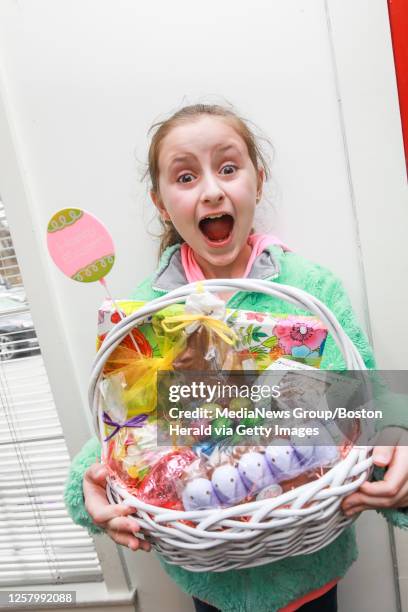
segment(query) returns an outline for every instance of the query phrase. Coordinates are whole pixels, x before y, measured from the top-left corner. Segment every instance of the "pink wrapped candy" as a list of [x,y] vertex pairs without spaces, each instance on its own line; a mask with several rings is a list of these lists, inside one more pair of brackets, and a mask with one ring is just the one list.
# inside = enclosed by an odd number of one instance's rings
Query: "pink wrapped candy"
[[168,453],[157,462],[151,471],[142,481],[136,492],[137,497],[146,503],[165,508],[182,509],[182,504],[177,489],[176,484],[183,474],[187,466],[198,458],[189,448],[183,448]]

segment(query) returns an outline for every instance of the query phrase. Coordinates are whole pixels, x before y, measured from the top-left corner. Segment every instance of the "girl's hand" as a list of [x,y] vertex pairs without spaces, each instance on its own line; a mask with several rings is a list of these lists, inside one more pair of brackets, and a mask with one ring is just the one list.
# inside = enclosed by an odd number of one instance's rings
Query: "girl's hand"
[[134,533],[140,530],[140,524],[132,517],[127,515],[134,513],[134,508],[124,504],[111,505],[107,498],[105,489],[106,485],[107,471],[106,467],[97,462],[90,466],[84,474],[83,483],[83,490],[86,509],[96,525],[103,528],[112,539],[117,543],[121,545],[126,546],[133,550],[141,550],[148,551],[152,548],[149,543],[135,536]]
[[408,507],[408,432],[402,428],[390,427],[383,430],[378,437],[378,444],[384,444],[375,446],[373,450],[373,461],[375,465],[382,467],[389,466],[382,481],[366,482],[354,493],[346,497],[342,503],[342,507],[347,517],[367,509],[384,508],[403,508]]

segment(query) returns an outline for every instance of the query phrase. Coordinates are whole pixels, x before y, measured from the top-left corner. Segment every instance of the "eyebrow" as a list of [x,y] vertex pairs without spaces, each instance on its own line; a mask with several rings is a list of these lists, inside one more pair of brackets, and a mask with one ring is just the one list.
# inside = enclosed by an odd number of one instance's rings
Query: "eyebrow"
[[[172,159],[169,164],[169,167],[171,167],[179,162],[184,162],[191,158],[191,157],[195,158],[195,155],[191,153],[187,153],[183,155],[179,155]],[[229,150],[232,150],[240,155],[241,154],[239,150],[235,145],[231,144],[218,148],[217,147],[217,152],[222,153],[223,153]]]

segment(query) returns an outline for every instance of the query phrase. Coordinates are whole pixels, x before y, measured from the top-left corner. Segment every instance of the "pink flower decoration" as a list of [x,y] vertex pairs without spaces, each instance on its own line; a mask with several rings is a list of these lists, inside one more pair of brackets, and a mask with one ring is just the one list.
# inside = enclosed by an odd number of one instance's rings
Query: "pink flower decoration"
[[310,320],[304,321],[292,316],[277,324],[273,331],[274,335],[278,338],[278,343],[285,353],[291,355],[293,347],[305,346],[312,351],[319,349],[327,335],[326,329],[322,328],[321,323]]
[[255,320],[259,322],[263,322],[265,317],[265,315],[257,312],[247,312],[246,315],[247,320]]

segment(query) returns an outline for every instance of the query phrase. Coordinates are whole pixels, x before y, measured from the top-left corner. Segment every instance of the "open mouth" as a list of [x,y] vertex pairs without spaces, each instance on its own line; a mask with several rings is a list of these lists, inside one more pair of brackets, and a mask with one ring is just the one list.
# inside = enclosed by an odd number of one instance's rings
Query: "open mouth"
[[218,242],[220,243],[226,241],[230,236],[232,232],[234,224],[234,219],[229,213],[222,213],[215,215],[210,215],[202,219],[199,223],[199,229],[210,242]]

